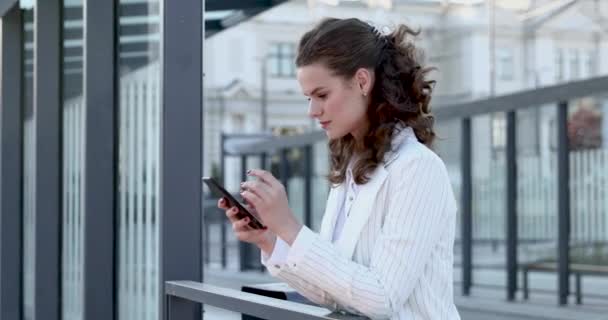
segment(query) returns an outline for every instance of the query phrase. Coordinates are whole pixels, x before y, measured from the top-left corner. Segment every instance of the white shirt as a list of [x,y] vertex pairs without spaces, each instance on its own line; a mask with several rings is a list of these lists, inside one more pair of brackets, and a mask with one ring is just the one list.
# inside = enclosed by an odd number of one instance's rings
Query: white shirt
[[[345,186],[349,186],[343,197],[340,212],[337,216],[335,227],[333,231],[332,242],[336,242],[340,238],[344,225],[353,203],[357,197],[358,191],[358,187],[354,180],[352,170],[353,161],[351,161],[346,172]],[[265,265],[272,265],[279,266],[285,263],[290,250],[289,244],[277,237],[273,251],[269,257],[262,253],[262,263]]]

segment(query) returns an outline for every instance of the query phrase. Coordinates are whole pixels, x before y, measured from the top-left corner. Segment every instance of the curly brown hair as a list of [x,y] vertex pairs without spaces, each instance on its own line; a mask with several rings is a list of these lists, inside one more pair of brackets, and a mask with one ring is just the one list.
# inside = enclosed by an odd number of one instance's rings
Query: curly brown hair
[[369,176],[384,159],[385,154],[391,149],[391,143],[396,126],[402,123],[412,128],[418,140],[431,148],[435,135],[433,128],[434,118],[430,111],[431,94],[435,81],[426,79],[427,74],[435,68],[422,67],[422,53],[414,44],[412,39],[420,33],[402,24],[397,26],[390,34],[384,35],[373,26],[356,18],[346,19],[327,18],[321,21],[316,27],[304,34],[300,41],[296,61],[297,67],[320,63],[329,68],[333,73],[350,80],[360,68],[374,69],[375,79],[367,112],[369,127],[360,147],[356,146],[354,137],[349,134],[341,138],[329,141],[331,166],[328,178],[331,183],[338,184],[344,182],[349,161],[356,152],[357,159],[353,166],[354,181],[358,184],[366,184],[369,180]]

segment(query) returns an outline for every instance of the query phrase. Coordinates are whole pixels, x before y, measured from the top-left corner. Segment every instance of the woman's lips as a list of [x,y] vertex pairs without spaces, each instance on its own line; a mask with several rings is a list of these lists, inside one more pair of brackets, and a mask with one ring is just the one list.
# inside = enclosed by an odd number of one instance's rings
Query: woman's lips
[[320,122],[319,122],[322,128],[325,129],[328,127],[331,122],[332,121],[322,121]]

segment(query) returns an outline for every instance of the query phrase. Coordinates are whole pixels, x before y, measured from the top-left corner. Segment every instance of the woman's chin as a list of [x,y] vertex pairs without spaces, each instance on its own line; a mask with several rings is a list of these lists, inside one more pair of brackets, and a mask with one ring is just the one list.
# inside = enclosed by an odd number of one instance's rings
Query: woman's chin
[[326,129],[325,132],[328,139],[329,141],[339,139],[345,136],[347,134],[342,134],[338,132]]

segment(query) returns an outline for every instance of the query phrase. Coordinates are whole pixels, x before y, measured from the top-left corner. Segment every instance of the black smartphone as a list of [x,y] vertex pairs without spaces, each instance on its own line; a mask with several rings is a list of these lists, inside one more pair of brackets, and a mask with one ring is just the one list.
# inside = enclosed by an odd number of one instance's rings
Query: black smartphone
[[202,179],[204,183],[208,186],[212,193],[217,197],[224,197],[228,202],[228,206],[231,207],[236,206],[239,210],[237,216],[240,220],[245,217],[249,217],[250,219],[249,226],[254,229],[261,229],[265,228],[258,217],[248,210],[238,201],[220,184],[214,178],[208,177],[203,177]]

